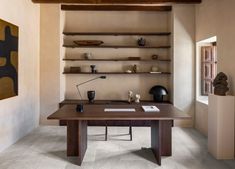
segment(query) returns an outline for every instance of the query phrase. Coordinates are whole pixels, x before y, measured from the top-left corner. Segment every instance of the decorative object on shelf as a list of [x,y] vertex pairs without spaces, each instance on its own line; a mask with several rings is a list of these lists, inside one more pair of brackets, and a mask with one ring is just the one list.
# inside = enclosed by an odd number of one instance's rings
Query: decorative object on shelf
[[135,97],[135,101],[136,103],[140,103],[140,94],[136,94]]
[[168,92],[166,88],[162,86],[158,85],[155,85],[157,86],[153,86],[150,90],[149,93],[153,95],[153,98],[155,102],[163,102],[164,100],[163,96],[168,95]]
[[152,57],[153,60],[158,60],[158,58],[159,56],[155,54],[153,54]]
[[135,63],[135,65],[133,65],[133,71],[131,72],[136,73],[139,71],[139,65],[138,67]]
[[228,78],[227,78],[226,74],[222,73],[224,72],[219,72],[221,73],[218,73],[213,82],[214,90],[214,94],[216,95],[225,96],[227,91],[229,90],[228,85],[228,81],[227,83]]
[[145,46],[146,42],[146,40],[145,39],[141,37],[140,40],[139,38],[137,42],[139,46]]
[[70,72],[73,73],[77,73],[81,72],[81,67],[70,67]]
[[19,33],[19,29],[17,26],[0,19],[0,100],[16,96],[18,95],[18,53]]
[[97,65],[90,65],[91,71],[93,73],[97,73],[96,66]]
[[104,43],[103,41],[97,40],[78,40],[74,41],[75,44],[79,46],[98,46]]
[[139,57],[128,57],[128,60],[141,60],[141,58]]
[[132,71],[130,70],[126,70],[126,73],[132,73]]
[[91,59],[92,59],[92,53],[88,52],[89,53],[84,53],[84,59],[88,60]]
[[158,72],[158,67],[156,66],[152,66],[151,68],[151,72]]
[[106,76],[100,76],[96,77],[87,81],[81,83],[76,85],[77,90],[80,97],[80,103],[77,104],[76,109],[77,112],[83,112],[84,111],[83,107],[82,98],[81,91],[80,93],[79,86],[80,86],[84,84],[88,83],[97,79],[106,79]]
[[128,101],[130,104],[133,100],[133,92],[132,91],[128,91]]
[[89,100],[89,103],[94,103],[95,95],[95,91],[87,91],[87,96]]

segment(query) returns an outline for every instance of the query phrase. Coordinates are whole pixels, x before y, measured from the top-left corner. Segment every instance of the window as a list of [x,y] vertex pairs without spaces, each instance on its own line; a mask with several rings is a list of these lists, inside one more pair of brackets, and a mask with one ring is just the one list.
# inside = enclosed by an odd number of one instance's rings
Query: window
[[208,94],[213,93],[213,81],[217,73],[217,42],[216,44],[217,39],[215,35],[214,37],[198,42],[197,41],[196,56],[196,100],[203,103],[208,104]]

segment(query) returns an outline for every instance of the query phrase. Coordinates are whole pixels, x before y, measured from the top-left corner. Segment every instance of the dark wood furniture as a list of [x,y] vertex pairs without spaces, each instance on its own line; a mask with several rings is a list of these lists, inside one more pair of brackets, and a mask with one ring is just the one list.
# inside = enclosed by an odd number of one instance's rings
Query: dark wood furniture
[[[76,105],[66,105],[61,108],[57,111],[48,117],[48,119],[65,120],[67,121],[67,156],[78,156],[78,164],[81,165],[84,156],[86,151],[87,145],[87,120],[91,121],[93,120],[97,121],[120,120],[118,121],[127,120],[133,121],[144,120],[151,120],[151,147],[154,154],[156,158],[158,164],[161,165],[161,156],[172,156],[172,139],[171,141],[172,129],[171,131],[173,120],[175,119],[190,118],[189,116],[184,114],[173,106],[169,104],[155,104],[160,110],[160,112],[144,112],[141,107],[141,104],[127,105],[115,105],[111,104],[101,105],[89,105],[85,104],[83,113],[76,112]],[[104,109],[107,108],[135,108],[136,112],[105,112]]]
[[132,35],[137,36],[167,36],[171,35],[171,32],[63,32],[64,35],[69,36],[85,35],[88,36],[97,36],[101,35],[104,36],[134,36]]
[[95,73],[87,72],[73,72],[69,71],[71,72],[63,72],[63,74],[83,74],[92,75],[103,74],[107,74],[105,75],[110,74],[116,75],[115,74],[135,75],[142,75],[140,74],[147,75],[171,75],[171,73],[169,72],[160,72],[156,73],[144,72],[131,73],[121,72],[99,72]]
[[65,3],[82,4],[96,4],[94,5],[101,4],[135,4],[161,4],[168,3],[166,4],[173,3],[186,3],[184,4],[190,3],[188,4],[197,3],[201,3],[201,0],[32,0],[32,2],[37,3]]
[[70,58],[64,58],[63,61],[92,61],[97,62],[101,61],[99,62],[108,61],[115,61],[113,62],[120,61],[127,61],[131,62],[132,61],[147,62],[169,62],[172,60],[168,59],[154,59],[156,60],[152,59],[88,59],[90,60],[86,59]]
[[[88,119],[88,126],[130,126],[128,127],[135,126],[151,126],[151,121],[149,120],[141,120],[131,121],[131,124],[129,120],[124,120],[118,121],[120,120],[111,121],[113,120],[105,121],[100,120],[94,121],[96,120],[89,121]],[[94,105],[107,105],[105,104],[112,105],[130,105],[127,101],[121,100],[95,100]],[[61,102],[60,101],[59,106],[60,108],[65,105],[75,105],[81,102],[79,101],[81,100],[65,100]],[[148,105],[156,104],[155,102],[146,100],[141,100],[141,104]],[[67,123],[66,120],[60,120],[60,126],[64,126],[68,124]],[[88,100],[82,100],[83,104],[90,104]],[[168,101],[164,101],[163,104],[168,104],[172,104]],[[133,102],[131,105],[138,104]],[[132,130],[130,129],[129,129],[130,131]],[[162,104],[160,103],[157,104]],[[129,134],[131,134],[130,132]]]
[[[146,120],[130,121],[124,121],[126,120],[119,121],[117,120],[113,121],[111,120],[107,121],[103,121],[101,120],[97,121],[91,120],[93,121],[88,121],[87,124],[89,126],[105,126],[105,141],[107,141],[108,137],[108,126],[128,126],[129,128],[130,141],[132,141],[132,126],[151,126],[151,121]],[[127,101],[119,100],[96,100],[94,104],[98,105],[105,104],[125,104],[130,105]],[[63,100],[59,105],[60,108],[65,105],[75,105],[79,103],[81,101],[77,100]],[[65,126],[67,125],[67,121],[65,120],[60,120],[59,122],[60,126]],[[154,103],[155,102],[147,101],[141,101],[141,103],[146,105],[150,104],[150,105]],[[91,104],[87,101],[89,100],[82,100],[83,104]],[[171,104],[168,102],[164,102],[169,104]],[[137,103],[133,103],[131,104],[135,104]]]
[[172,10],[172,6],[151,6],[129,5],[61,5],[61,10],[68,11],[156,11],[161,12],[166,11],[170,11]]

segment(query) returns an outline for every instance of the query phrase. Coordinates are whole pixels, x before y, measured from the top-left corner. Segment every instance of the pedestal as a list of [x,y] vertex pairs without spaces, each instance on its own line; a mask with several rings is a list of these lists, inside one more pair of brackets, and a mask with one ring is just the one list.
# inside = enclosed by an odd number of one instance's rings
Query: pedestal
[[209,103],[208,108],[209,106],[208,117],[208,151],[217,159],[234,159],[234,96],[225,96],[209,95]]

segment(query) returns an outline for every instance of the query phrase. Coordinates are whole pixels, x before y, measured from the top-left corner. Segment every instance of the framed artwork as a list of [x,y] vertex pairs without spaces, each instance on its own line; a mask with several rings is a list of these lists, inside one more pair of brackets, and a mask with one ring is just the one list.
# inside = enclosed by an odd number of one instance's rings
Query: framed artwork
[[12,97],[18,95],[18,45],[19,29],[17,26],[7,22],[0,19],[0,100]]

